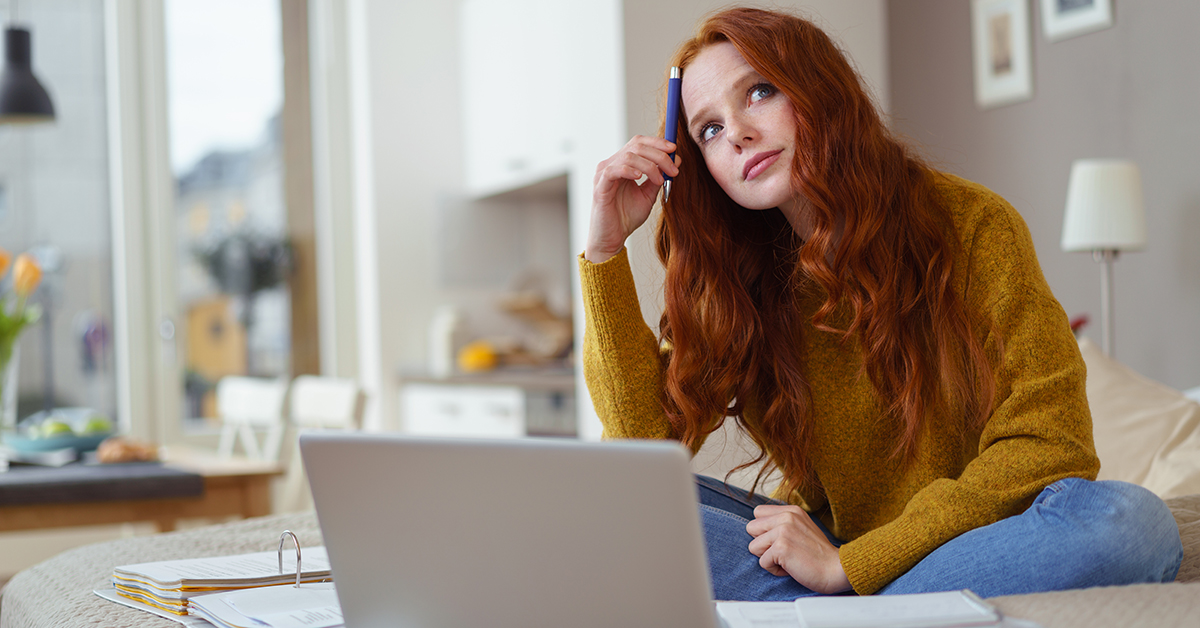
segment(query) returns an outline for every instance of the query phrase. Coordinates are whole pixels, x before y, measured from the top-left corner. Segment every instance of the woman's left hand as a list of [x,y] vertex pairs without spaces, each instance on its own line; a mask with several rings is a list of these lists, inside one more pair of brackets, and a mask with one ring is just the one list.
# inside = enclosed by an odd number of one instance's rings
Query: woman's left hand
[[774,575],[789,575],[798,582],[814,592],[829,594],[849,590],[851,586],[840,562],[838,551],[806,512],[797,506],[771,505],[760,505],[754,509],[755,519],[749,522],[746,529],[754,538],[749,545],[749,550],[760,559],[760,565]]

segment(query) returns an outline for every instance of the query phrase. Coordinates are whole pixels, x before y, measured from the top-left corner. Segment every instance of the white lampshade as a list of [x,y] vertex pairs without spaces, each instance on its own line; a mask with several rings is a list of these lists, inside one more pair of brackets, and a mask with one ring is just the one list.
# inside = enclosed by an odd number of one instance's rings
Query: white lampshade
[[1140,250],[1146,246],[1146,235],[1143,194],[1139,168],[1133,161],[1108,159],[1080,159],[1073,163],[1070,176],[1061,243],[1063,251],[1116,250]]

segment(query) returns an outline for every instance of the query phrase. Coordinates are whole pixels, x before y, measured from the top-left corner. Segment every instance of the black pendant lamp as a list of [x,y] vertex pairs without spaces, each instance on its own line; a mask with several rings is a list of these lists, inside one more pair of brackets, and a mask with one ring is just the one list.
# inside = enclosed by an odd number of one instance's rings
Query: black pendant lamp
[[5,29],[5,60],[2,74],[0,74],[0,124],[24,124],[54,121],[55,117],[54,107],[45,89],[33,74],[31,67],[31,36],[28,29],[11,26]]

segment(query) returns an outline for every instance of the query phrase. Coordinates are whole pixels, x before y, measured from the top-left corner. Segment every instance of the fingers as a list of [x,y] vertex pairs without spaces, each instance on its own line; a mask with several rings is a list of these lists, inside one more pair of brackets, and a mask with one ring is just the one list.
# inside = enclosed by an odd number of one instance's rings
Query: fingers
[[[598,165],[594,179],[593,203],[585,258],[594,263],[606,259],[620,250],[626,239],[647,220],[661,187],[665,183],[664,174],[675,176],[679,174],[678,157],[673,162],[668,153],[676,148],[675,144],[658,137],[635,136],[615,154]],[[646,181],[653,185],[640,185]]]
[[755,519],[748,523],[746,529],[754,538],[748,546],[749,551],[759,558],[760,567],[777,576],[788,575],[787,564],[796,560],[798,556],[813,554],[814,534],[821,536],[820,541],[827,542],[806,513],[797,506],[762,505],[755,508]]
[[754,512],[756,518],[747,524],[746,529],[754,538],[749,545],[749,549],[754,555],[762,557],[773,547],[781,551],[784,546],[792,546],[799,545],[815,534],[821,536],[821,540],[825,540],[823,535],[812,522],[806,512],[795,506],[758,506]]
[[680,172],[677,164],[678,156],[674,162],[668,154],[676,148],[675,144],[658,137],[635,136],[613,156],[599,164],[594,182],[599,188],[602,181],[614,182],[624,179],[635,181],[646,175],[657,187],[664,183],[663,173],[674,177]]
[[789,575],[783,564],[794,550],[787,535],[782,533],[782,528],[775,528],[757,537],[749,544],[749,551],[759,558],[759,566],[776,576]]
[[754,537],[748,546],[749,551],[759,558],[760,567],[777,576],[788,575],[803,585],[817,592],[832,593],[850,589],[849,581],[841,564],[838,550],[824,535],[808,514],[798,507],[769,505],[755,508],[755,520],[747,523],[747,531]]
[[795,505],[777,504],[762,504],[755,507],[754,513],[755,517],[760,517],[769,516],[784,512],[795,512],[804,513],[803,509]]
[[774,562],[774,557],[764,557],[760,559],[760,566],[773,575],[778,576],[785,576],[790,575],[787,571]]
[[752,540],[748,546],[749,551],[754,555],[762,558],[778,537],[779,533],[777,529],[758,535]]
[[757,536],[771,529],[782,525],[795,524],[802,525],[807,524],[811,525],[811,519],[807,513],[797,506],[789,505],[777,505],[769,504],[757,506],[754,511],[755,519],[749,522],[747,526],[747,532],[753,536]]
[[650,136],[643,136],[639,135],[632,137],[618,154],[622,152],[629,152],[636,153],[651,160],[661,169],[671,176],[678,174],[678,167],[668,155],[676,151],[677,145],[662,138]]

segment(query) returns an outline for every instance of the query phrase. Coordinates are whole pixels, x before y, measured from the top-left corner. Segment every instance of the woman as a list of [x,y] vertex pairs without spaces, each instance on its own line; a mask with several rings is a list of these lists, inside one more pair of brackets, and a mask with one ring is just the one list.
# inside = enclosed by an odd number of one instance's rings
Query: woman
[[[587,324],[583,358],[590,391],[608,437],[675,438],[696,451],[728,415],[754,440],[783,480],[772,501],[704,477],[699,482],[714,590],[717,599],[783,599],[840,592],[901,593],[969,588],[984,596],[1173,579],[1182,555],[1178,530],[1161,500],[1135,485],[1093,481],[1100,466],[1093,447],[1083,363],[1063,312],[1042,276],[1026,226],[1011,205],[982,186],[931,170],[888,132],[850,65],[829,38],[809,22],[784,14],[745,8],[714,14],[675,55],[683,80],[678,146],[658,138],[636,137],[597,169],[587,249],[580,260]],[[657,339],[643,322],[623,244],[647,218],[666,174],[675,179],[658,228],[657,250],[666,267],[664,310]]]

